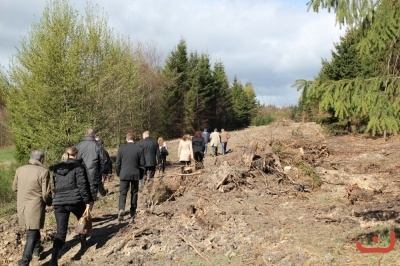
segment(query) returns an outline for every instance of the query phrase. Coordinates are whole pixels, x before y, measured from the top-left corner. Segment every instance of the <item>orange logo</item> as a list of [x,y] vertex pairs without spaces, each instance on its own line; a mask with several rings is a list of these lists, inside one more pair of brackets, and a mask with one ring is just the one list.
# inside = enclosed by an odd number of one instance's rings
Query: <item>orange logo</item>
[[[365,253],[387,253],[394,249],[396,239],[395,236],[395,232],[390,232],[390,243],[388,247],[381,247],[383,248],[375,247],[363,247],[361,243],[359,241],[356,243],[358,251]],[[374,236],[372,239],[372,241],[376,243],[379,241],[378,236]]]

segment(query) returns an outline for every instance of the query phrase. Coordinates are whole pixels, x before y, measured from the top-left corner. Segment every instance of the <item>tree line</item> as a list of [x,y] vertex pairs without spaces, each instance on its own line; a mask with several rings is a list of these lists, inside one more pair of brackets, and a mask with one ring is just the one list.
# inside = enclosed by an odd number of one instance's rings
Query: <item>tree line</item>
[[66,1],[55,0],[48,2],[39,20],[32,25],[27,36],[21,40],[19,49],[13,57],[7,70],[0,73],[0,108],[7,116],[7,128],[0,128],[1,132],[7,132],[12,136],[16,151],[16,159],[20,162],[25,162],[31,150],[38,148],[45,150],[49,162],[58,161],[65,147],[73,145],[80,141],[88,128],[96,128],[108,146],[121,144],[124,134],[130,131],[139,134],[148,129],[155,136],[163,135],[166,139],[180,137],[185,133],[192,133],[198,129],[218,127],[230,130],[248,126],[260,107],[251,83],[242,84],[236,76],[230,83],[222,61],[211,65],[211,59],[207,54],[189,53],[185,40],[181,40],[163,63],[155,44],[132,43],[129,38],[114,33],[108,25],[106,15],[89,3],[83,16]]
[[298,111],[304,116],[314,119],[318,117],[317,113],[326,113],[325,120],[334,125],[346,128],[355,132],[368,132],[374,135],[398,134],[400,130],[400,99],[399,95],[400,77],[400,1],[384,0],[373,1],[365,0],[355,0],[351,1],[343,0],[336,1],[326,0],[313,0],[308,3],[309,8],[317,12],[324,8],[336,13],[337,22],[342,26],[346,26],[346,33],[334,47],[331,60],[323,60],[321,70],[314,80],[297,80],[293,86],[302,91]]

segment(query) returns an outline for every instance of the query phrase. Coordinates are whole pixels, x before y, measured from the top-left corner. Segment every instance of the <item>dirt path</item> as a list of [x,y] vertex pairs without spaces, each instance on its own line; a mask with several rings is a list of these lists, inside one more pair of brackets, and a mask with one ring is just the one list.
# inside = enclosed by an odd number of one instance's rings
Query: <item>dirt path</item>
[[[398,228],[400,207],[397,198],[400,180],[398,159],[400,155],[400,137],[393,137],[387,141],[359,136],[326,137],[318,124],[283,122],[268,126],[251,128],[240,131],[230,132],[231,138],[228,144],[229,153],[224,156],[206,156],[205,167],[198,176],[179,176],[176,152],[178,140],[168,142],[170,153],[168,160],[174,163],[167,168],[166,175],[140,193],[138,214],[134,224],[128,224],[128,218],[123,223],[117,224],[118,178],[105,185],[111,193],[100,199],[93,210],[94,228],[90,235],[90,248],[79,257],[79,241],[70,233],[59,265],[313,265],[399,265],[400,249]],[[313,189],[309,192],[258,169],[249,169],[243,164],[242,154],[251,140],[258,140],[257,155],[262,158],[265,154],[266,143],[272,140],[281,145],[275,147],[279,152],[283,166],[290,166],[292,182],[302,184],[315,174],[323,181],[322,185]],[[19,235],[22,231],[16,227],[16,217],[2,224],[0,254],[0,265],[14,265],[23,250]],[[389,246],[389,231],[396,231],[396,244],[390,253],[360,253],[355,243],[360,240],[367,248],[375,244],[371,242],[373,235],[379,235],[379,247]],[[54,216],[50,211],[46,220],[47,225],[42,234],[45,251],[40,261],[35,261],[34,265],[45,265],[50,258],[51,239],[55,230]],[[324,142],[330,155],[319,158],[306,147],[319,147]],[[216,185],[227,175],[231,176],[218,190]],[[163,199],[159,197],[166,188],[172,191]],[[311,170],[300,163],[306,161],[313,163]],[[296,148],[299,143],[303,145],[304,155]],[[77,221],[71,218],[71,226]],[[304,175],[305,170],[309,171],[309,176]]]

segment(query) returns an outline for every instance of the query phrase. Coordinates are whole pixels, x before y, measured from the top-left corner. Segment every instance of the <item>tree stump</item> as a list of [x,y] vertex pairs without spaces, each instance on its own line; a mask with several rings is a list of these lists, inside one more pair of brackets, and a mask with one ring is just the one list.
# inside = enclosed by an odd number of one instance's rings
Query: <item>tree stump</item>
[[254,140],[252,140],[249,145],[246,149],[244,155],[243,153],[243,158],[245,165],[246,166],[250,168],[256,152],[258,144],[258,142]]

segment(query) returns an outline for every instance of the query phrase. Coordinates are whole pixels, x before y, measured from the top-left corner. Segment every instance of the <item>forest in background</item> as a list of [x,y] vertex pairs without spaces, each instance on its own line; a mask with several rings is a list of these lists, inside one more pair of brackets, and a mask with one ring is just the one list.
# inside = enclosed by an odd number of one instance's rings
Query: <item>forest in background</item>
[[[154,43],[132,43],[129,37],[118,35],[111,30],[107,23],[106,15],[88,2],[85,15],[80,14],[66,1],[55,0],[48,3],[39,20],[32,25],[26,38],[21,39],[20,45],[9,66],[0,73],[0,106],[3,118],[0,126],[2,146],[14,144],[17,162],[25,162],[31,150],[39,148],[45,150],[48,163],[57,162],[65,147],[78,143],[88,128],[95,128],[101,135],[107,146],[116,146],[121,143],[126,133],[132,131],[139,136],[145,130],[150,130],[152,136],[163,136],[167,139],[176,138],[188,133],[193,134],[195,130],[206,128],[223,128],[230,130],[246,127],[259,115],[260,106],[251,83],[242,84],[236,76],[231,82],[226,75],[223,62],[217,62],[212,65],[210,56],[204,53],[190,52],[184,39],[180,41],[164,62],[161,62],[161,56]],[[255,123],[260,123],[264,120],[259,117]]]

